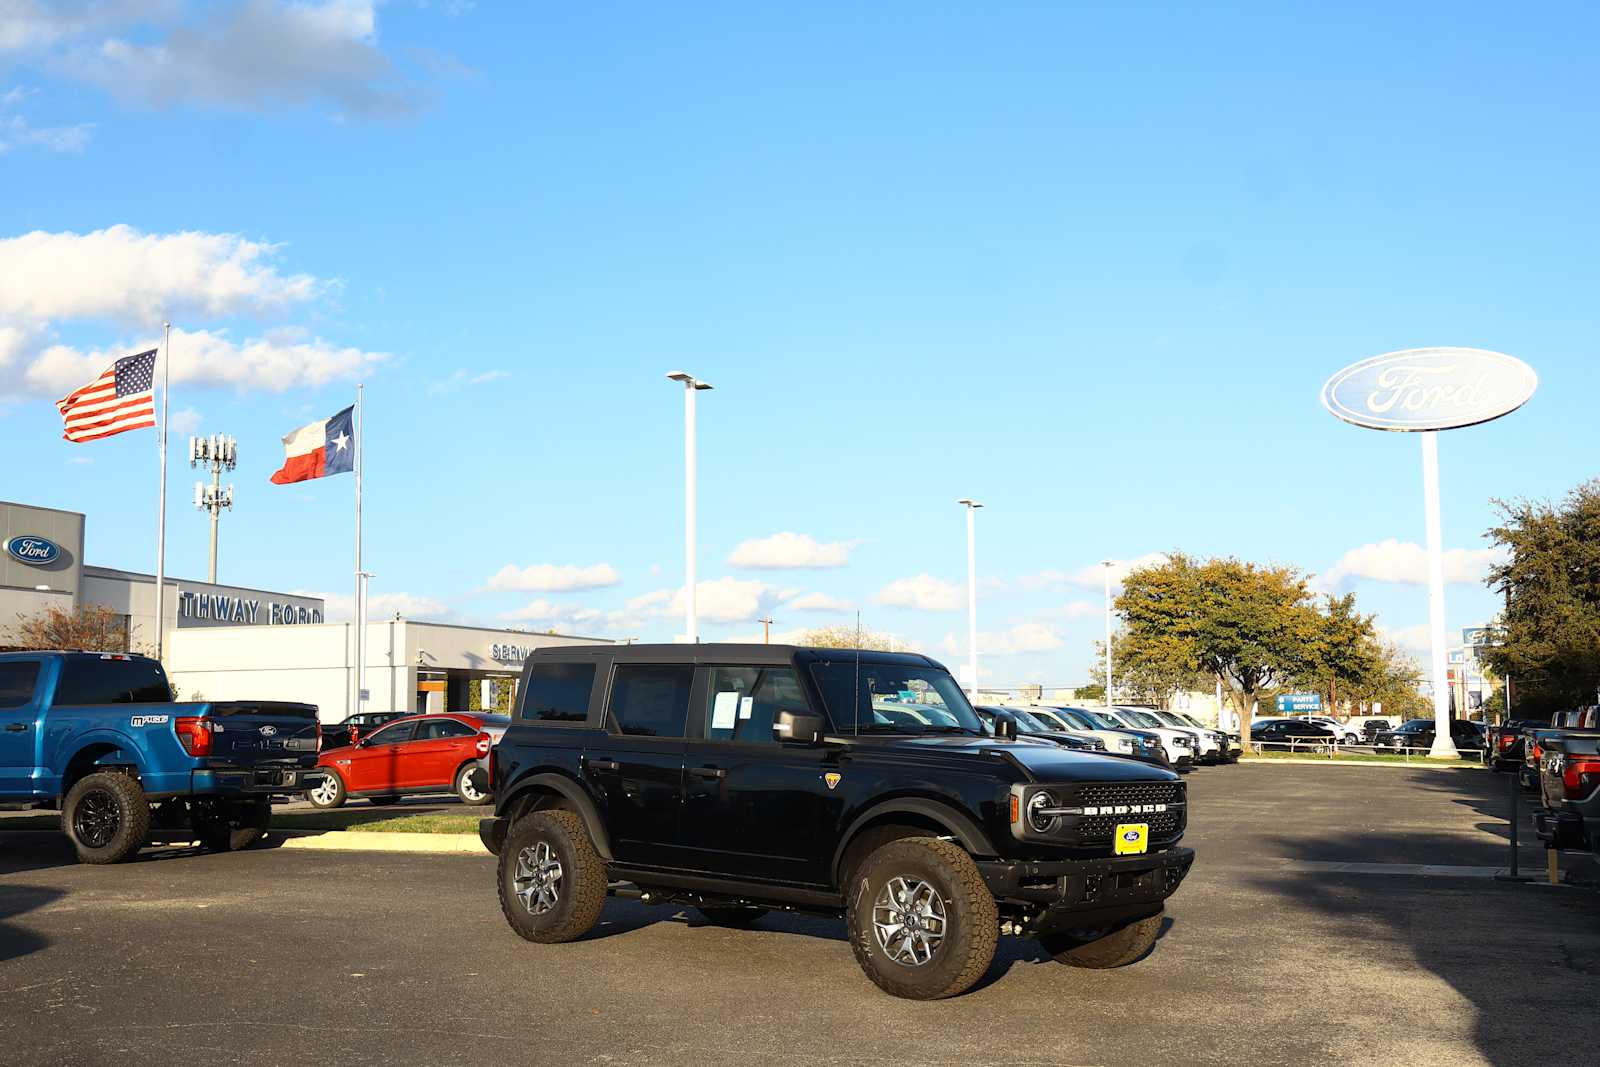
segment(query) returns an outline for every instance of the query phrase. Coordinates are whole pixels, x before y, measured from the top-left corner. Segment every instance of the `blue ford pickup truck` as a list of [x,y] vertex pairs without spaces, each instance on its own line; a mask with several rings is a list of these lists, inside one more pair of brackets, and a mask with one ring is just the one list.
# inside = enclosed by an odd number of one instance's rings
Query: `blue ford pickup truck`
[[102,864],[126,860],[148,841],[196,840],[212,851],[244,848],[259,838],[267,826],[273,795],[297,795],[321,782],[316,766],[319,732],[316,708],[307,704],[245,701],[177,703],[159,661],[135,655],[51,651],[0,653],[0,806],[60,809],[63,827],[83,862]]

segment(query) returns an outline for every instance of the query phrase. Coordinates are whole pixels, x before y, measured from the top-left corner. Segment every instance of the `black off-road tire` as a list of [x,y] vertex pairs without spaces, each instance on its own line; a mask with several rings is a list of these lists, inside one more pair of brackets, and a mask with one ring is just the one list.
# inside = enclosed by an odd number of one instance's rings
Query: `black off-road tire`
[[62,810],[62,825],[81,862],[92,864],[110,864],[120,862],[136,854],[145,842],[151,823],[151,808],[140,783],[130,775],[112,770],[88,775],[78,781],[67,794]]
[[[847,926],[855,959],[869,978],[887,993],[911,999],[932,1000],[959,995],[978,981],[990,966],[997,946],[999,930],[996,903],[972,858],[957,844],[935,838],[905,838],[889,842],[870,853],[855,870],[847,889]],[[897,962],[880,946],[873,925],[874,904],[889,881],[897,877],[914,878],[932,886],[941,900],[946,919],[944,936],[927,961],[917,966]]]
[[221,801],[199,802],[192,818],[195,831],[203,848],[215,852],[239,851],[256,844],[264,835],[270,821],[270,804],[267,800],[234,802]]
[[[502,911],[511,927],[526,940],[546,944],[572,941],[586,934],[598,922],[607,893],[607,871],[605,862],[595,849],[581,817],[569,811],[545,810],[522,817],[510,829],[499,853],[498,886]],[[561,869],[555,900],[546,911],[537,913],[518,894],[517,875],[530,868],[540,846],[545,845]]]
[[1126,966],[1142,958],[1153,948],[1161,929],[1163,913],[1159,912],[1098,934],[1076,931],[1047,935],[1039,939],[1040,943],[1058,962],[1083,968],[1104,969]]
[[305,790],[304,796],[307,802],[322,810],[331,810],[342,806],[348,798],[347,788],[338,772],[330,768],[320,768],[324,772],[326,780],[334,786],[331,793],[322,794],[331,798],[326,800],[318,800],[318,794],[322,788]]
[[469,778],[473,772],[479,769],[478,764],[474,761],[463,764],[457,771],[454,780],[454,791],[464,805],[473,806],[481,806],[492,802],[493,798],[492,790],[486,788],[474,797],[468,792]]
[[768,909],[754,907],[732,906],[703,906],[696,909],[710,924],[735,929],[747,929],[767,913]]

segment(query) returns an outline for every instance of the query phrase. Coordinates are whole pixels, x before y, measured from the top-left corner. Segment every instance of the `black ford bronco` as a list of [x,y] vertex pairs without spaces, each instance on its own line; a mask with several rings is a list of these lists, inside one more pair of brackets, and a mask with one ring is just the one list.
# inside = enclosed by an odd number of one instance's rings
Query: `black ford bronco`
[[572,646],[537,650],[525,662],[514,721],[492,756],[497,814],[479,826],[485,845],[498,856],[499,895],[507,921],[521,937],[544,944],[575,940],[593,928],[607,895],[696,907],[712,922],[744,927],[774,909],[843,915],[856,959],[875,984],[895,995],[928,1000],[960,994],[985,974],[1002,933],[1033,937],[1064,964],[1113,968],[1142,958],[1157,940],[1163,907],[1190,868],[1194,851],[1178,846],[1186,824],[1186,786],[1174,773],[1134,761],[1018,741],[1006,724],[991,736],[945,667],[921,655],[767,645]]

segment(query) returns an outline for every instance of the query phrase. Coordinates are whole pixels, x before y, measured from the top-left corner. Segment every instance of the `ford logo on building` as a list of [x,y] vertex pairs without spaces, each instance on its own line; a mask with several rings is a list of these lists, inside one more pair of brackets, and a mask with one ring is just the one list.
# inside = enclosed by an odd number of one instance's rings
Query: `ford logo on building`
[[61,548],[52,541],[41,537],[29,535],[21,535],[12,538],[6,542],[5,548],[8,555],[22,563],[37,566],[47,565],[59,559],[61,555]]
[[1333,375],[1322,388],[1322,404],[1338,418],[1362,427],[1394,431],[1424,431],[1450,429],[1483,423],[1510,413],[1531,399],[1537,385],[1537,374],[1523,361],[1502,353],[1470,348],[1423,348],[1394,352],[1357,362]]

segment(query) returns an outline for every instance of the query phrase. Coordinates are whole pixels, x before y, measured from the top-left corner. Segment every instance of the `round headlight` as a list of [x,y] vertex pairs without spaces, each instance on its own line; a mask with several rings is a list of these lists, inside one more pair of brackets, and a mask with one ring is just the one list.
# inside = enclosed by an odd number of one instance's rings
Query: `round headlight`
[[1057,802],[1053,795],[1047,792],[1042,791],[1031,795],[1027,805],[1027,811],[1029,824],[1036,832],[1047,833],[1057,824],[1058,816],[1041,814],[1041,809],[1057,807]]

